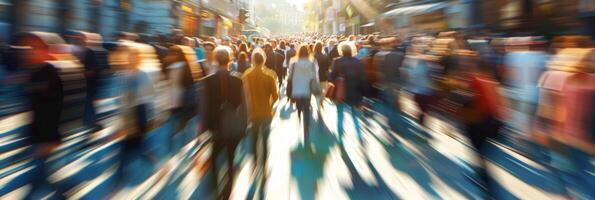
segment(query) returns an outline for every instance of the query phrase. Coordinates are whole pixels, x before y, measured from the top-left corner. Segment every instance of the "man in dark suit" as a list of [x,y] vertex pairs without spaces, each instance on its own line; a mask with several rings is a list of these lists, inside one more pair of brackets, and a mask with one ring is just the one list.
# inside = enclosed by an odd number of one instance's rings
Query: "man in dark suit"
[[381,85],[383,86],[382,91],[382,100],[386,103],[391,107],[399,105],[395,101],[401,86],[402,79],[400,73],[402,63],[404,59],[404,53],[396,48],[399,44],[399,40],[394,37],[390,37],[379,40],[382,46],[381,51],[376,54],[374,58],[374,62],[376,67],[379,71],[379,79]]
[[337,41],[335,39],[331,39],[328,43],[328,45],[325,49],[326,54],[328,55],[331,61],[340,56],[339,55],[339,54],[337,46]]
[[[274,66],[275,64],[274,70],[276,73],[279,80],[282,80],[284,76],[285,72],[284,68],[285,56],[285,51],[281,49],[276,45],[276,41],[273,40],[273,42],[271,42],[272,47],[274,50]],[[279,88],[282,84],[282,82],[279,82]]]
[[214,56],[218,64],[217,71],[201,80],[202,84],[202,95],[205,99],[201,101],[202,105],[201,107],[203,124],[205,129],[211,131],[213,140],[213,147],[211,159],[213,164],[211,168],[213,171],[211,182],[220,188],[218,180],[218,169],[225,168],[222,166],[218,166],[217,157],[224,153],[226,154],[227,171],[225,176],[227,180],[222,182],[228,183],[220,190],[217,187],[216,191],[223,191],[217,195],[217,199],[228,199],[232,190],[235,171],[233,164],[235,149],[244,135],[247,116],[243,84],[239,73],[229,71],[229,65],[231,61],[231,50],[227,47],[217,47],[214,51]]

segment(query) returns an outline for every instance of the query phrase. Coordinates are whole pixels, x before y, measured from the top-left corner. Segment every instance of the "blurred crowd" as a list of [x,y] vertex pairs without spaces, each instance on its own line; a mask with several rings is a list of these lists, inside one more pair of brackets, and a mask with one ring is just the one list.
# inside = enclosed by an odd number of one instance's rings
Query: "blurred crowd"
[[[355,117],[364,117],[374,103],[382,104],[392,112],[407,114],[428,127],[427,116],[443,118],[460,129],[480,155],[484,155],[486,142],[506,137],[519,144],[517,150],[536,160],[541,160],[575,177],[588,177],[586,169],[594,152],[595,120],[593,105],[595,98],[595,43],[586,36],[562,36],[551,39],[537,36],[507,37],[455,32],[401,36],[371,35],[329,36],[312,33],[271,38],[257,37],[194,38],[175,33],[169,36],[140,35],[124,32],[116,34],[113,41],[105,41],[101,35],[79,31],[73,31],[62,34],[39,32],[18,33],[10,41],[2,41],[0,76],[0,120],[31,110],[30,124],[26,131],[26,144],[34,147],[33,158],[38,170],[32,181],[33,188],[52,185],[47,181],[49,170],[46,164],[67,138],[83,135],[86,141],[81,150],[99,142],[122,141],[121,166],[134,157],[141,157],[151,163],[158,163],[157,158],[143,149],[143,139],[147,133],[160,127],[168,121],[173,121],[172,134],[179,132],[193,119],[198,117],[197,133],[212,132],[213,156],[226,155],[224,164],[212,160],[217,169],[226,169],[225,182],[212,175],[212,183],[221,187],[219,198],[228,199],[236,170],[233,164],[235,149],[248,132],[256,137],[252,149],[261,149],[254,161],[266,178],[267,137],[276,102],[284,96],[296,107],[304,135],[304,146],[309,144],[309,123],[313,114],[311,102],[333,102],[337,107],[339,136],[344,133],[343,120],[345,111]],[[109,120],[99,107],[100,101],[108,97],[118,97],[118,120]],[[489,193],[488,174],[484,166],[479,169],[481,180],[473,180]],[[109,126],[118,133],[103,140],[97,140],[97,133]],[[403,102],[405,98],[415,102],[417,112],[408,112]],[[118,170],[120,180],[126,178],[124,167]],[[175,146],[174,141],[163,141],[164,145]],[[60,188],[55,188],[58,194],[64,194]],[[361,127],[355,119],[356,131]]]

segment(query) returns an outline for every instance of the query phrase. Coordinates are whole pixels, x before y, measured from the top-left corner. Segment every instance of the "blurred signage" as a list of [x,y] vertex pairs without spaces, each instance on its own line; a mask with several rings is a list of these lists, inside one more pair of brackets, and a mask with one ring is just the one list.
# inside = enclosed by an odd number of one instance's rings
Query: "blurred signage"
[[201,18],[205,18],[206,19],[211,18],[211,13],[209,11],[203,10],[204,11],[200,11],[200,16]]
[[202,7],[203,7],[210,10],[219,15],[221,15],[225,16],[229,18],[235,18],[237,17],[239,12],[239,8],[233,3],[229,0],[202,0]]
[[346,28],[344,23],[340,23],[342,24],[339,24],[339,32],[345,32]]
[[181,8],[181,10],[188,13],[192,13],[193,11],[194,10],[190,7],[185,5],[182,5]]

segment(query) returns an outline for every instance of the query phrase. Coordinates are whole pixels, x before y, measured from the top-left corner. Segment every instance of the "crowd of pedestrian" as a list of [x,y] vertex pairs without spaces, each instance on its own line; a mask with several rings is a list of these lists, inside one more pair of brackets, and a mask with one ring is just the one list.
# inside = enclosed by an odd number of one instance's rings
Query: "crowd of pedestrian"
[[[35,147],[35,159],[40,173],[34,181],[33,189],[42,184],[51,185],[45,180],[48,176],[44,164],[63,138],[81,131],[93,132],[102,129],[94,103],[107,78],[118,86],[117,95],[121,99],[122,119],[116,138],[123,138],[123,166],[130,157],[144,156],[149,163],[157,162],[153,156],[143,151],[142,137],[168,120],[175,119],[174,130],[181,130],[190,119],[199,116],[198,132],[211,132],[213,169],[227,169],[222,181],[217,175],[211,176],[213,184],[220,188],[219,199],[229,199],[236,171],[233,162],[236,149],[242,139],[252,137],[256,165],[267,178],[268,137],[276,105],[284,97],[296,108],[304,136],[304,145],[309,146],[313,101],[323,113],[326,100],[337,107],[338,141],[342,143],[345,111],[352,116],[360,142],[364,141],[359,122],[367,110],[378,109],[373,105],[380,104],[390,112],[403,113],[403,98],[411,97],[420,112],[411,116],[424,126],[428,116],[442,116],[457,124],[483,160],[488,141],[502,136],[505,127],[571,161],[572,173],[579,176],[589,154],[594,154],[593,139],[595,135],[593,101],[595,90],[595,52],[591,39],[580,36],[566,36],[548,40],[542,37],[505,37],[453,32],[405,36],[387,36],[375,34],[362,36],[328,36],[317,34],[277,37],[197,38],[174,35],[168,38],[121,32],[113,42],[103,41],[101,35],[79,31],[72,31],[61,36],[53,33],[29,32],[18,34],[7,44],[2,46],[2,67],[0,77],[4,88],[25,88],[22,93],[1,94],[23,99],[33,114],[28,136],[29,144]],[[489,193],[489,175],[482,160],[478,172],[482,180],[473,180]],[[0,105],[0,115],[10,115],[14,106]],[[225,155],[224,168],[216,158]]]

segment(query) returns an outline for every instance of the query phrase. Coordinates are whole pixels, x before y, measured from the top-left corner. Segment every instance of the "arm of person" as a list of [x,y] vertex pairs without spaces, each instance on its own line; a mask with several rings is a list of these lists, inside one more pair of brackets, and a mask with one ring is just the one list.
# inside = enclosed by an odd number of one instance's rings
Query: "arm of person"
[[331,82],[335,80],[337,78],[338,74],[338,70],[337,63],[336,65],[337,60],[333,60],[331,66],[331,73],[330,71],[328,79],[330,83]]
[[278,81],[277,77],[273,76],[272,78],[272,82],[269,87],[271,87],[271,100],[272,102],[276,102],[278,100],[279,96],[279,91],[277,85],[278,85]]

